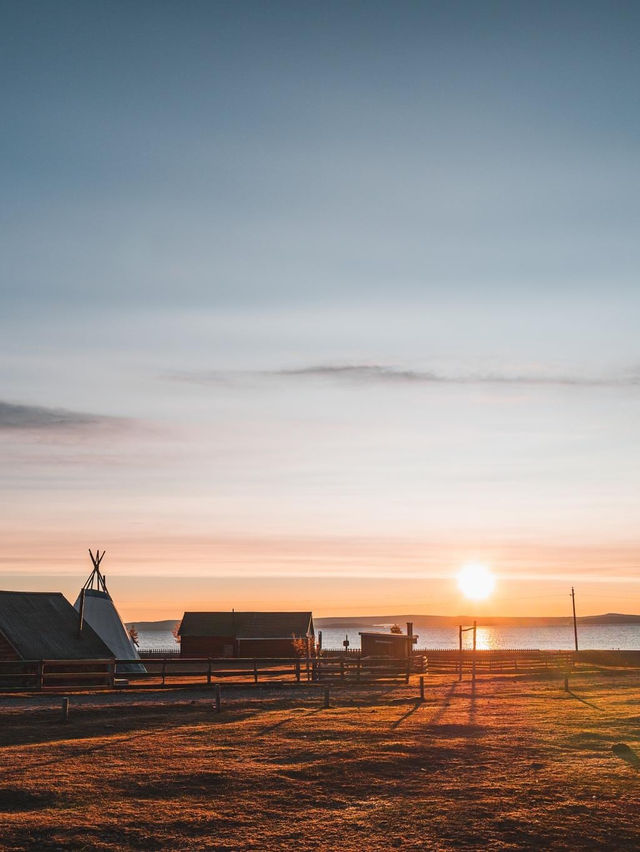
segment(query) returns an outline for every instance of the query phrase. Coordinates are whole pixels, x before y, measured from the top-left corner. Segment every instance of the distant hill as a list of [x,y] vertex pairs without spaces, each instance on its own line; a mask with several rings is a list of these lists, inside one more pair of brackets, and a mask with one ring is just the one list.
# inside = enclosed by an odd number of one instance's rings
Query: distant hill
[[[397,623],[402,627],[408,622],[413,622],[414,626],[422,625],[432,627],[451,627],[461,624],[470,625],[474,619],[473,615],[441,616],[417,614],[315,618],[314,619],[315,628],[348,628],[357,625],[376,625]],[[525,617],[499,616],[475,616],[476,620],[484,626],[521,626],[525,627],[544,626],[566,626],[572,623],[571,615],[555,617],[549,616]],[[599,615],[577,617],[579,624],[620,624],[625,623],[640,624],[640,615],[610,613]]]
[[576,620],[580,623],[611,624],[631,623],[640,624],[640,615],[635,615],[615,613],[608,613],[603,615],[589,616],[580,617]]
[[154,621],[134,621],[128,622],[124,625],[129,628],[135,624],[136,630],[151,631],[165,631],[172,632],[180,623],[181,619],[168,619],[170,620]]

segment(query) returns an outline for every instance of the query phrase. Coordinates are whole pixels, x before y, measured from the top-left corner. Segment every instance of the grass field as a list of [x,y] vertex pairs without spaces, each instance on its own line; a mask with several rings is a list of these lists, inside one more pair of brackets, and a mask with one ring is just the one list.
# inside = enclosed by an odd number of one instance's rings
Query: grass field
[[[332,708],[323,710],[321,692],[257,693],[250,699],[225,691],[222,714],[213,713],[210,693],[193,703],[175,703],[176,697],[164,692],[156,706],[72,708],[69,724],[61,723],[58,711],[1,709],[0,840],[3,849],[245,849],[270,850],[503,849],[640,849],[640,775],[633,765],[633,752],[640,754],[640,673],[582,671],[572,676],[568,694],[558,680],[483,675],[473,692],[468,681],[459,684],[448,676],[428,677],[426,702],[417,701],[417,685],[332,691]],[[611,748],[621,742],[633,750],[620,756]]]

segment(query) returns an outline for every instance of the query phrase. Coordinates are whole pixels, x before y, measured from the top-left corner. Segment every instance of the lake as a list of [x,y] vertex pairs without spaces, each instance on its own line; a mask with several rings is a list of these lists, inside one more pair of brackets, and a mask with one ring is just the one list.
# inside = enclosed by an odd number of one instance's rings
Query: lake
[[[477,628],[477,647],[481,649],[507,649],[524,648],[573,650],[574,644],[573,628],[569,626],[551,627],[494,626]],[[609,625],[578,625],[579,649],[599,649],[640,650],[640,624],[613,624]],[[349,648],[356,649],[360,647],[359,632],[388,632],[391,624],[382,623],[376,626],[355,624],[348,629],[322,628],[324,649],[341,649],[346,634],[350,643]],[[433,627],[415,622],[414,631],[418,636],[417,648],[458,648],[458,633],[455,627]],[[173,649],[177,648],[173,635],[168,631],[147,631],[139,630],[140,649]],[[465,634],[465,647],[471,647],[471,631]]]

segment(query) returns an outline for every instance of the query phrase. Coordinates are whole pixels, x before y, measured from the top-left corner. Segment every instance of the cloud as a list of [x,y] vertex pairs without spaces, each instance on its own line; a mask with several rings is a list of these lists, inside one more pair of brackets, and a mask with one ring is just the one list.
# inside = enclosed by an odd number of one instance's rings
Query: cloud
[[617,376],[595,377],[584,375],[541,373],[499,373],[495,372],[451,374],[437,373],[432,371],[408,369],[382,364],[318,364],[299,367],[270,370],[223,371],[176,373],[170,376],[175,380],[205,384],[247,379],[253,380],[279,378],[306,379],[322,379],[365,384],[373,383],[479,385],[561,386],[590,387],[621,387],[640,386],[640,376],[636,374],[621,374]]
[[422,382],[436,382],[442,380],[435,373],[402,369],[376,364],[356,364],[354,365],[315,365],[291,369],[284,369],[270,372],[266,375],[283,376],[318,377],[365,381]]
[[0,401],[0,430],[49,430],[56,431],[79,427],[91,427],[118,422],[118,418],[39,406],[17,404]]

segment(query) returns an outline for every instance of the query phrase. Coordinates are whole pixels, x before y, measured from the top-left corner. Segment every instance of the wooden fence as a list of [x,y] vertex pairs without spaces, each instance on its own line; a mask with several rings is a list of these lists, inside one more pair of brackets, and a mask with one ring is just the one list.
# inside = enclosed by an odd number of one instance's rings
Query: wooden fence
[[425,649],[414,653],[424,654],[428,660],[428,666],[431,673],[461,672],[474,670],[478,673],[503,673],[538,672],[551,669],[565,669],[573,666],[575,653],[571,651],[557,651],[533,649],[478,649],[474,651],[466,648],[461,652],[456,649]]
[[172,656],[158,659],[133,660],[9,661],[0,663],[0,691],[20,691],[43,690],[62,687],[66,690],[91,688],[170,688],[213,684],[223,681],[239,684],[258,684],[332,682],[368,683],[382,681],[409,680],[411,673],[426,671],[426,661],[421,655],[403,660],[358,657],[347,660],[312,658],[189,658]]
[[11,691],[40,690],[51,688],[98,688],[113,687],[115,679],[116,660],[76,660],[1,661],[0,666],[0,691]]
[[518,649],[506,650],[473,650],[430,649],[423,651],[414,651],[410,657],[399,659],[384,657],[364,657],[359,653],[326,653],[314,658],[187,658],[175,655],[139,660],[68,660],[0,661],[0,691],[103,688],[164,688],[184,686],[213,685],[222,681],[240,684],[315,683],[370,683],[384,681],[409,681],[411,674],[442,673],[491,673],[538,672],[546,670],[568,670],[575,662],[574,652]]
[[584,663],[588,663],[604,667],[640,668],[640,651],[636,650],[613,650],[588,650],[576,652],[576,661]]
[[363,658],[359,656],[341,660],[321,657],[309,658],[194,658],[174,657],[157,660],[150,659],[144,660],[145,674],[121,671],[128,662],[118,661],[116,667],[116,686],[120,678],[129,687],[159,687],[205,683],[209,685],[222,680],[235,683],[303,683],[336,681],[364,683],[385,680],[408,680],[411,674],[426,671],[426,660],[421,656],[415,656],[409,659],[395,660],[384,658]]
[[165,648],[156,648],[138,649],[138,652],[142,660],[149,659],[160,659],[168,657],[173,657],[180,656],[180,647],[178,646],[174,648],[169,649]]

